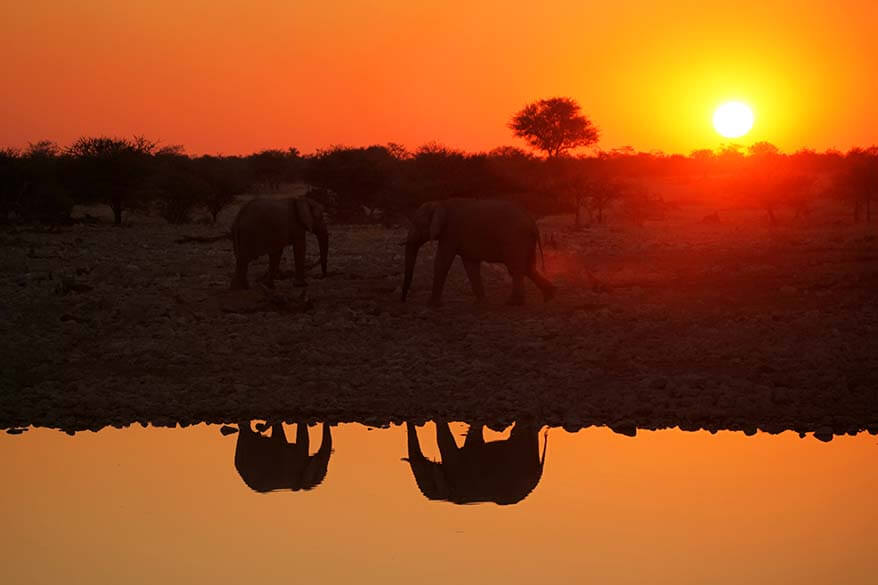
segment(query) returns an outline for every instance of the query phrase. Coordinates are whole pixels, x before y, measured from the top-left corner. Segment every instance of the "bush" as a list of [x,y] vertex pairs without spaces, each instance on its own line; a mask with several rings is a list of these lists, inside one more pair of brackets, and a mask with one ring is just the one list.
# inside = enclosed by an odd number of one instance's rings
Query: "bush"
[[399,161],[386,146],[372,146],[365,148],[350,148],[337,146],[327,150],[318,152],[307,160],[304,176],[306,182],[315,188],[334,192],[337,196],[335,213],[337,217],[348,220],[367,217],[376,209],[383,209],[394,206],[400,200],[399,179]]
[[195,162],[178,150],[159,152],[156,157],[156,170],[153,181],[156,188],[155,194],[158,204],[159,214],[171,224],[180,224],[192,222],[192,212],[206,201],[211,190],[209,184],[197,174]]
[[199,177],[205,183],[200,187],[204,189],[200,202],[211,215],[213,223],[216,223],[218,214],[226,207],[235,201],[235,197],[246,192],[251,185],[248,175],[248,164],[246,160],[239,157],[223,157],[203,156],[193,160],[192,172]]
[[72,160],[68,178],[75,201],[81,203],[104,203],[110,206],[114,215],[114,224],[122,224],[122,213],[128,208],[146,206],[148,195],[153,192],[147,184],[154,173],[154,152],[157,144],[141,137],[136,137],[132,140],[106,137],[82,137],[67,149],[67,155]]
[[0,152],[0,223],[8,222],[12,214],[24,221],[31,222],[35,221],[55,224],[69,222],[73,204],[69,193],[62,181],[62,160],[58,155],[58,147],[53,143],[44,141],[29,145],[23,154],[9,148]]

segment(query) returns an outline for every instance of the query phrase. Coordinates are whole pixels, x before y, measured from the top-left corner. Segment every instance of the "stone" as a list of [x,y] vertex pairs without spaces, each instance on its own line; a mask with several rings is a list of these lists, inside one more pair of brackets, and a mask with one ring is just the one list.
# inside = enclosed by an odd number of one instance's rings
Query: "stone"
[[610,429],[616,433],[631,437],[636,436],[637,432],[637,428],[635,422],[629,419],[625,419],[610,425]]
[[832,440],[834,435],[831,427],[827,426],[823,426],[814,431],[814,437],[819,440],[823,442],[828,442]]

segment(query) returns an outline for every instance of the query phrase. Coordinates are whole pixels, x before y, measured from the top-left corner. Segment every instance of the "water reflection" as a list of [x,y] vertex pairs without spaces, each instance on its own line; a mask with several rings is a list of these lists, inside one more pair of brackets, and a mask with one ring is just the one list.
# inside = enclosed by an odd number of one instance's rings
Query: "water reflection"
[[[0,583],[172,584],[259,581],[294,582],[443,585],[456,580],[513,585],[537,582],[639,584],[843,583],[847,585],[874,585],[878,571],[878,508],[873,503],[878,484],[878,436],[838,437],[828,444],[787,433],[778,435],[719,432],[643,431],[633,439],[596,426],[574,433],[550,428],[552,451],[543,456],[543,434],[523,423],[496,435],[491,425],[469,429],[461,423],[416,428],[406,425],[378,429],[344,423],[332,427],[332,473],[314,490],[270,498],[248,488],[233,463],[238,441],[271,441],[282,435],[254,422],[240,424],[245,432],[222,438],[216,426],[108,429],[72,436],[46,429],[32,429],[20,436],[0,435],[0,458],[7,473],[0,485],[0,511],[5,529],[0,532]],[[448,425],[460,452],[470,433],[476,443],[482,431],[487,447],[528,442],[524,458],[511,446],[504,468],[544,466],[518,494],[533,490],[516,506],[438,504],[422,495],[405,457],[411,438],[413,451],[438,462],[433,469],[447,479],[450,467],[441,460],[440,437],[448,445]],[[324,449],[321,435],[330,431],[322,424],[309,428],[311,451]],[[301,447],[304,429],[288,423],[280,428]],[[245,526],[245,538],[234,537]]]
[[270,426],[267,434],[252,429],[250,421],[238,423],[238,432],[234,461],[235,467],[244,483],[255,491],[264,493],[279,490],[309,490],[321,484],[327,475],[329,461],[332,451],[332,438],[330,426],[326,423],[322,423],[322,435],[320,447],[315,454],[310,455],[310,442],[307,424],[302,423],[296,424],[296,440],[292,443],[288,442],[283,424],[275,423]]
[[541,454],[539,448],[539,429],[531,424],[518,422],[514,425],[509,437],[502,440],[486,442],[484,438],[484,426],[480,424],[470,424],[462,446],[458,446],[447,422],[436,422],[436,440],[441,458],[439,462],[430,460],[423,454],[415,425],[409,421],[406,425],[407,437],[407,460],[419,489],[428,499],[449,501],[458,504],[493,502],[500,505],[516,504],[526,498],[538,484],[542,476],[547,444],[547,437]]

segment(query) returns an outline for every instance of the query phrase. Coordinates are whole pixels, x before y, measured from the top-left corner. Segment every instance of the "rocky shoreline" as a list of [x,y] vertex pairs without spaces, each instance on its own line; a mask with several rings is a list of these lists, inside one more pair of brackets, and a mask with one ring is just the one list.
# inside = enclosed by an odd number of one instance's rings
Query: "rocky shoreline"
[[[570,430],[604,424],[622,433],[661,428],[815,433],[819,439],[865,430],[878,433],[878,353],[874,348],[878,323],[878,255],[874,230],[830,223],[769,229],[753,219],[720,226],[699,225],[684,218],[650,225],[570,230],[568,217],[542,220],[548,276],[559,285],[558,298],[544,305],[531,287],[526,307],[505,307],[510,284],[502,267],[483,266],[488,301],[475,305],[461,265],[452,267],[443,308],[425,307],[431,276],[431,249],[420,257],[411,302],[400,303],[402,231],[369,226],[331,226],[330,275],[300,290],[284,279],[272,290],[228,291],[233,263],[230,242],[176,244],[183,234],[213,234],[221,230],[145,223],[126,228],[80,225],[51,232],[17,229],[0,230],[0,429],[41,426],[73,431],[142,423],[161,425],[234,422],[246,418],[383,424],[435,419],[481,421],[500,426],[523,418]],[[262,261],[252,268],[254,276],[266,269]]]

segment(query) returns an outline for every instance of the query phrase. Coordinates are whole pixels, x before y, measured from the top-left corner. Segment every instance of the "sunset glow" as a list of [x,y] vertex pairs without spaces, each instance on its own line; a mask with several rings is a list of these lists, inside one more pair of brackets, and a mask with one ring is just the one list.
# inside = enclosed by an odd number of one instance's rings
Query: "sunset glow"
[[738,138],[748,133],[753,126],[754,120],[753,110],[745,103],[736,101],[732,101],[721,104],[716,110],[713,117],[713,123],[714,127],[718,133],[727,138]]
[[870,144],[878,137],[878,117],[864,115],[878,99],[878,78],[873,74],[878,45],[878,3],[860,0],[824,1],[802,0],[791,17],[789,4],[757,1],[692,3],[687,1],[604,3],[563,2],[537,6],[532,3],[436,2],[411,3],[399,0],[372,3],[331,0],[251,4],[228,0],[179,3],[165,0],[62,2],[37,1],[9,3],[0,22],[0,47],[7,56],[2,81],[0,143],[19,147],[44,138],[67,145],[81,135],[148,135],[167,144],[184,144],[190,153],[248,153],[258,149],[297,147],[305,153],[333,144],[364,145],[397,142],[412,148],[433,140],[466,150],[488,150],[504,144],[523,145],[511,136],[505,123],[521,105],[546,96],[571,96],[601,131],[601,149],[630,145],[639,150],[687,153],[696,148],[714,148],[724,141],[708,121],[723,96],[745,95],[760,118],[746,140],[769,141],[788,153],[806,147],[820,150]]

